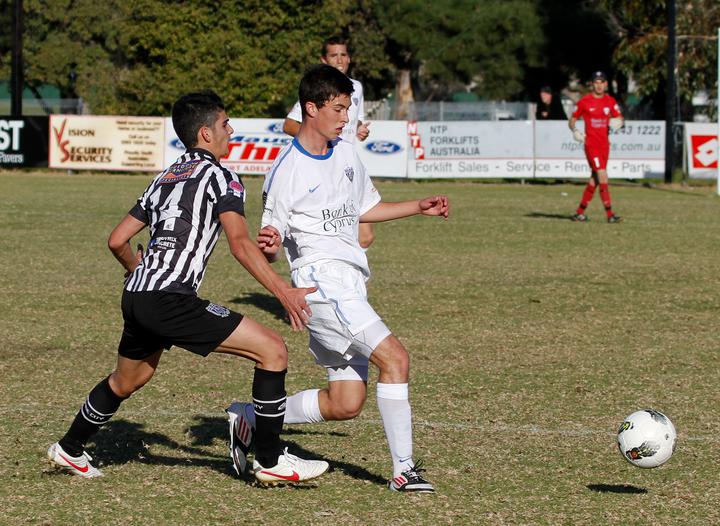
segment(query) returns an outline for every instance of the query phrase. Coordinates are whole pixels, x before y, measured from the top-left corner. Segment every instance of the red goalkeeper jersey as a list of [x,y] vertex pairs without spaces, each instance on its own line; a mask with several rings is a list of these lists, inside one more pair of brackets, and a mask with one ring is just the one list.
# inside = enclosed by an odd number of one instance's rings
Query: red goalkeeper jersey
[[615,99],[606,94],[599,98],[596,97],[592,94],[588,94],[580,99],[572,116],[577,119],[582,117],[585,123],[586,147],[602,146],[609,145],[608,132],[609,121],[611,117],[621,117],[620,109]]

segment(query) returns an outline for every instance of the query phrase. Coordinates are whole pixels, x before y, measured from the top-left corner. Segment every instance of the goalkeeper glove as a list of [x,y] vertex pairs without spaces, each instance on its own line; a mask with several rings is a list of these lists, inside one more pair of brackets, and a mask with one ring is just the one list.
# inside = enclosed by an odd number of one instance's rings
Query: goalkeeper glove
[[583,143],[585,142],[585,134],[579,130],[578,129],[574,129],[573,131],[573,135],[576,141]]
[[614,117],[609,120],[609,126],[613,131],[617,131],[624,126],[624,121],[623,119],[618,117]]

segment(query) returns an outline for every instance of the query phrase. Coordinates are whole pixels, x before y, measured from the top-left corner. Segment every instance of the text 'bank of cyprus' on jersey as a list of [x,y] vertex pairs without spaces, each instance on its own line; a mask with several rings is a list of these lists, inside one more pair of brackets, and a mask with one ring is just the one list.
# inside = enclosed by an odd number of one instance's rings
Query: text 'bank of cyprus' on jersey
[[313,155],[306,151],[296,139],[282,151],[266,176],[263,191],[263,207],[262,226],[271,225],[280,232],[291,269],[295,269],[316,261],[325,260],[341,260],[357,266],[369,275],[367,259],[357,240],[360,216],[380,202],[380,196],[351,144],[339,139],[324,155]]

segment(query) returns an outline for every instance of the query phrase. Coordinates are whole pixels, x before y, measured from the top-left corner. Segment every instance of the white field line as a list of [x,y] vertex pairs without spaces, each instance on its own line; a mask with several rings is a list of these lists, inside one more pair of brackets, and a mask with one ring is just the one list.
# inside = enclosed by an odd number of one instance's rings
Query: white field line
[[[552,428],[529,424],[524,425],[442,422],[419,419],[415,418],[413,423],[413,427],[423,427],[496,434],[554,436],[584,437],[599,436],[614,437],[616,433],[607,429],[585,428],[581,427],[571,428]],[[195,412],[189,415],[187,411],[156,410],[151,413],[143,410],[124,411],[121,407],[115,418],[124,418],[129,420],[146,422],[153,419],[153,417],[182,419],[193,418],[226,418],[226,412],[200,413]],[[23,404],[10,407],[6,406],[0,406],[0,417],[5,417],[19,413],[36,413],[39,408],[34,404]],[[679,431],[679,436],[682,441],[690,441],[720,443],[720,435],[694,435],[688,436]],[[367,419],[361,418],[344,422],[343,425],[362,426],[367,424],[382,426],[382,421],[378,419]],[[302,424],[291,424],[293,428],[302,427]],[[72,418],[68,415],[68,426]]]

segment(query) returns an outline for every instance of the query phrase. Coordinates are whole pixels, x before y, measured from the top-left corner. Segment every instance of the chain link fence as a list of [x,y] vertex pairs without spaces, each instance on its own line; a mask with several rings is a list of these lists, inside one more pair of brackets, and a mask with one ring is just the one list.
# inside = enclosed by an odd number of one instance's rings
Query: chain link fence
[[[517,102],[489,101],[485,102],[439,102],[410,102],[407,107],[407,120],[428,121],[487,121],[510,120],[528,120],[534,118],[534,107],[533,103]],[[394,101],[387,99],[377,101],[365,101],[365,108],[366,114],[369,120],[389,120],[396,119],[398,114]]]
[[[67,98],[57,99],[46,98],[40,99],[35,98],[31,99],[23,99],[22,104],[22,116],[41,116],[53,114],[89,114],[89,109],[81,98],[65,99]],[[11,115],[11,99],[0,99],[0,115]]]

